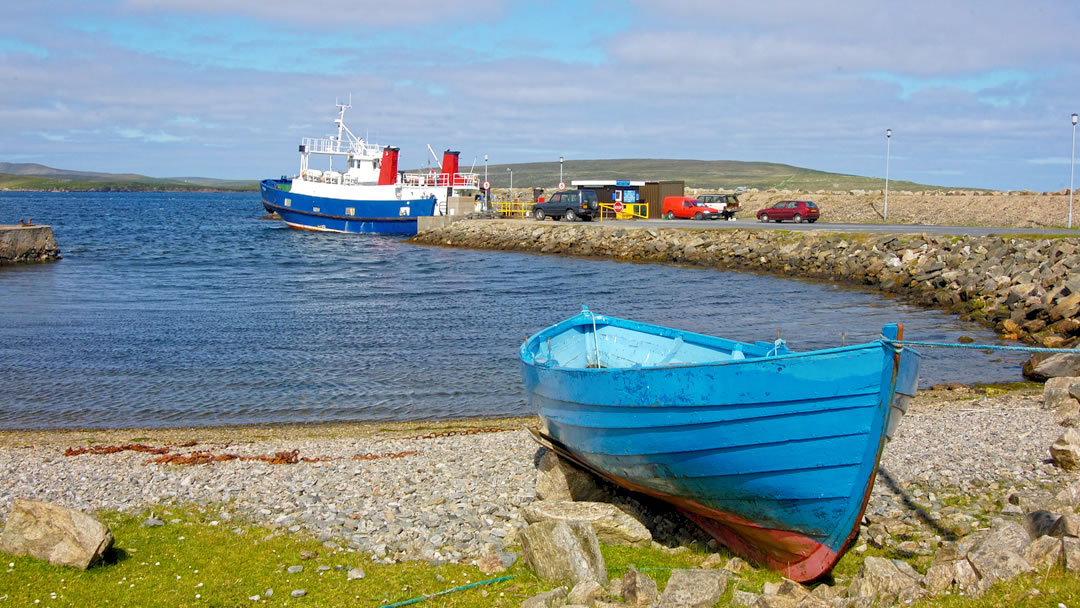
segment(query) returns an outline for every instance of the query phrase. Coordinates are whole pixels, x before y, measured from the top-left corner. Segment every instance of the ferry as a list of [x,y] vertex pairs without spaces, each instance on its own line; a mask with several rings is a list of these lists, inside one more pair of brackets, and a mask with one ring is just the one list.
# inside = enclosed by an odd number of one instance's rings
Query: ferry
[[[354,135],[345,124],[344,114],[352,105],[338,103],[337,135],[326,138],[303,138],[299,146],[300,166],[297,176],[263,180],[261,184],[262,204],[268,212],[277,213],[288,226],[296,229],[333,232],[413,235],[417,234],[417,217],[446,215],[448,198],[452,196],[474,197],[481,187],[477,173],[459,172],[459,151],[445,150],[439,169],[414,175],[398,171],[399,148],[374,144]],[[327,158],[326,169],[313,168],[312,156]],[[343,165],[335,166],[335,159],[344,159]]]

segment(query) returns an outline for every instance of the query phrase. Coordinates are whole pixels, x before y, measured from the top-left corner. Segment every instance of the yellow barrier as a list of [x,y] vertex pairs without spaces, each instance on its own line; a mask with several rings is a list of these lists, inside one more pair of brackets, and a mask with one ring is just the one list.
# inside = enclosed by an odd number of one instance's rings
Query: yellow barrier
[[494,201],[491,203],[493,211],[504,217],[525,217],[532,214],[532,209],[535,203],[531,202],[501,201]]
[[600,203],[601,211],[601,215],[600,220],[603,221],[603,211],[607,210],[614,214],[615,219],[628,219],[635,218],[648,219],[648,203],[638,203],[622,204],[622,211],[615,212],[614,203]]

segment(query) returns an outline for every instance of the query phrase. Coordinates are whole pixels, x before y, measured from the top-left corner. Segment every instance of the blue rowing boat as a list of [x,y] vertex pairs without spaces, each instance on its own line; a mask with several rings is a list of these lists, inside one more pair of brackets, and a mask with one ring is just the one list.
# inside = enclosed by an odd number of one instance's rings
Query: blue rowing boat
[[902,340],[902,325],[885,325],[879,341],[801,353],[791,352],[781,340],[750,344],[595,314],[584,307],[582,313],[530,336],[519,350],[526,394],[543,421],[537,438],[563,455],[620,485],[668,501],[733,551],[800,582],[827,574],[853,542],[870,495],[883,448],[916,391],[920,355],[891,341]]

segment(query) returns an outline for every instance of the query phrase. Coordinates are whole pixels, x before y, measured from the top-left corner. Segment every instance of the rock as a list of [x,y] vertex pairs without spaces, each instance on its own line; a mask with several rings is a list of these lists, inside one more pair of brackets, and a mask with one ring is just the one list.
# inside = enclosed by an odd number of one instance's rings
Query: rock
[[1044,381],[1056,377],[1080,377],[1080,354],[1066,353],[1057,353],[1046,356],[1038,356],[1046,353],[1040,353],[1035,355],[1024,364],[1024,376],[1036,381]]
[[165,522],[159,518],[153,515],[152,515],[140,524],[144,527],[157,527],[164,526]]
[[287,572],[291,574],[295,574],[303,572],[304,568],[305,567],[298,565],[294,565],[296,566],[291,566],[287,568]]
[[1069,428],[1050,446],[1050,453],[1056,465],[1067,471],[1074,471],[1080,468],[1080,431],[1073,428]]
[[604,590],[600,584],[592,580],[586,580],[575,585],[566,598],[567,604],[588,605],[594,600],[603,598]]
[[656,582],[650,577],[630,567],[622,578],[620,595],[624,601],[633,606],[651,606],[658,598],[658,588]]
[[737,574],[753,570],[753,566],[741,558],[737,557],[732,557],[724,565],[723,569]]
[[304,560],[308,560],[313,559],[318,556],[318,552],[308,550],[304,550],[300,552],[300,559]]
[[1065,537],[1061,539],[1064,565],[1066,570],[1074,572],[1080,572],[1080,539],[1073,537]]
[[479,570],[485,574],[490,574],[503,572],[507,569],[503,564],[500,556],[493,553],[487,553],[479,558],[477,561],[477,566]]
[[536,493],[538,500],[567,501],[579,500],[590,501],[599,501],[606,497],[607,493],[597,478],[590,473],[566,461],[550,450],[542,447],[537,469]]
[[731,605],[737,607],[750,608],[755,604],[760,596],[757,594],[736,589],[733,591],[731,599]]
[[531,523],[542,521],[582,521],[591,523],[600,542],[613,545],[632,546],[647,546],[652,540],[652,535],[644,525],[623,511],[609,503],[561,501],[542,500],[533,503],[524,508],[522,513],[526,522]]
[[710,570],[695,570],[677,569],[672,571],[671,576],[657,604],[658,608],[710,608],[719,602],[727,586],[728,576],[724,571]]
[[867,598],[884,604],[918,600],[924,593],[919,585],[921,577],[905,562],[872,556],[866,558],[861,568],[849,587],[847,594],[849,598]]
[[571,581],[575,584],[584,580],[592,579],[603,585],[607,583],[607,572],[596,535],[591,525],[580,522],[567,522],[545,521],[532,524],[527,527],[521,537],[524,552],[529,565],[537,575],[544,579],[552,581]]
[[105,552],[112,546],[114,539],[109,528],[88,514],[50,503],[21,499],[17,498],[7,519],[3,532],[0,536],[0,551],[14,555],[28,555],[35,558],[46,560],[55,565],[68,566],[85,569],[102,558]]
[[1011,579],[1020,574],[1032,571],[1032,567],[1020,555],[1029,543],[1030,538],[1022,525],[1014,522],[1004,522],[996,526],[968,553],[967,558],[980,579],[980,585],[988,586],[994,582]]
[[1064,410],[1071,411],[1076,409],[1080,404],[1075,396],[1070,393],[1073,387],[1080,389],[1080,377],[1054,377],[1047,380],[1044,386],[1043,395],[1043,405],[1044,409],[1061,411]]
[[290,592],[290,596],[294,598],[298,598],[303,597],[307,595],[307,591],[304,589],[297,589]]
[[366,574],[364,570],[360,567],[356,567],[349,570],[347,574],[347,580],[357,580],[365,578]]
[[1080,516],[1072,514],[1065,514],[1056,521],[1047,533],[1050,536],[1060,538],[1067,536],[1077,537],[1080,536]]
[[1026,547],[1021,555],[1032,567],[1039,571],[1044,571],[1057,565],[1063,562],[1063,545],[1061,539],[1048,536],[1041,536]]
[[523,601],[520,608],[559,608],[565,605],[567,596],[567,588],[561,586],[549,591],[538,595]]

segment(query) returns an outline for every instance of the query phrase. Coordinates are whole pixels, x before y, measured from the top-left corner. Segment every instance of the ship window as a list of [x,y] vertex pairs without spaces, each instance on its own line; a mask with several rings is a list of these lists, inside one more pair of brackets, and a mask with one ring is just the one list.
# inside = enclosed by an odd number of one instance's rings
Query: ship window
[[345,210],[345,214],[348,216],[355,216],[355,208],[351,207],[347,207]]
[[313,212],[317,213],[321,211],[320,207],[313,207]]
[[291,207],[291,199],[287,198],[284,201],[284,206],[287,207]]

